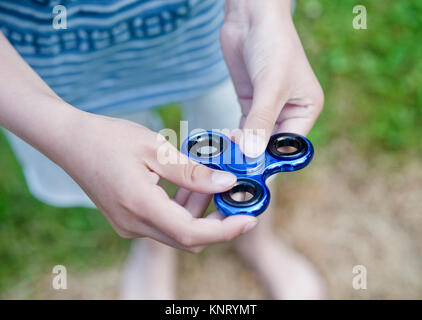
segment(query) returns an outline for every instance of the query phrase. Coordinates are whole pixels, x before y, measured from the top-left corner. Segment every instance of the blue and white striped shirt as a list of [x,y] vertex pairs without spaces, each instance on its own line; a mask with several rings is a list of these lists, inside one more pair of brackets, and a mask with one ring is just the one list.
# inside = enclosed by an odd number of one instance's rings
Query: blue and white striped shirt
[[[69,103],[81,109],[96,113],[125,113],[195,97],[226,79],[228,74],[219,43],[219,30],[223,21],[224,0],[0,0],[0,29],[27,62],[56,93]],[[66,8],[67,22],[67,29],[57,29],[53,28],[54,7],[61,4]]]

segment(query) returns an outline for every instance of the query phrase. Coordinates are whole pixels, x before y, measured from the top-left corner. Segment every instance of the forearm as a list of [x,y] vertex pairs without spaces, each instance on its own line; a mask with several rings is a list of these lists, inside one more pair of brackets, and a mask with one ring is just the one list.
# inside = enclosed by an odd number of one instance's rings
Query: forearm
[[10,44],[6,38],[0,33],[0,125],[14,133],[55,161],[57,155],[64,146],[63,141],[67,138],[70,128],[80,112],[60,99],[44,82],[19,55]]

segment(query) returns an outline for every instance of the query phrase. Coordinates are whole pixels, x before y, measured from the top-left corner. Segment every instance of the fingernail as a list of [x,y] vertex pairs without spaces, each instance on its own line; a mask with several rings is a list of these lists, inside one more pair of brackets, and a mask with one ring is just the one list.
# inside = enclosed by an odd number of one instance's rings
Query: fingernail
[[213,184],[216,185],[226,187],[232,186],[236,181],[238,179],[234,175],[227,172],[221,171],[216,171],[212,173],[211,179]]
[[243,151],[247,157],[255,158],[262,154],[265,150],[266,146],[264,138],[262,136],[254,134],[249,134],[245,136],[244,149]]
[[252,222],[247,223],[242,232],[242,234],[244,234],[252,230],[257,225],[258,221],[256,220],[254,221],[250,221]]

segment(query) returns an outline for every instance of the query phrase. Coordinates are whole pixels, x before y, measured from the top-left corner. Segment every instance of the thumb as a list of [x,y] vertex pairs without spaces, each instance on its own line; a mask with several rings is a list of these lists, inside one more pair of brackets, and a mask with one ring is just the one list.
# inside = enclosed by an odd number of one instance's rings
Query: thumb
[[260,79],[254,82],[253,102],[243,126],[243,135],[240,143],[240,147],[245,155],[252,157],[257,157],[265,151],[266,147],[282,108],[287,100],[287,95],[280,90],[279,80],[269,81],[269,79]]
[[229,190],[236,182],[236,176],[228,172],[212,169],[193,161],[176,149],[171,143],[167,141],[162,136],[158,140],[164,139],[166,142],[159,142],[156,151],[156,157],[148,161],[148,167],[160,176],[179,186],[189,190],[201,193],[219,193]]

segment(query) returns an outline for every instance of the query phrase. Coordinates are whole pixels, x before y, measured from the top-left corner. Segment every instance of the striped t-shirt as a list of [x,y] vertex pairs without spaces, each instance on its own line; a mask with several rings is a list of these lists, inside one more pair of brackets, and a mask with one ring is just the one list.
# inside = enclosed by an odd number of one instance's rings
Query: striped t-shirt
[[219,30],[223,22],[224,0],[0,0],[0,29],[26,61],[57,94],[70,104],[87,111],[97,113],[125,113],[194,97],[223,81],[228,75],[219,44]]

